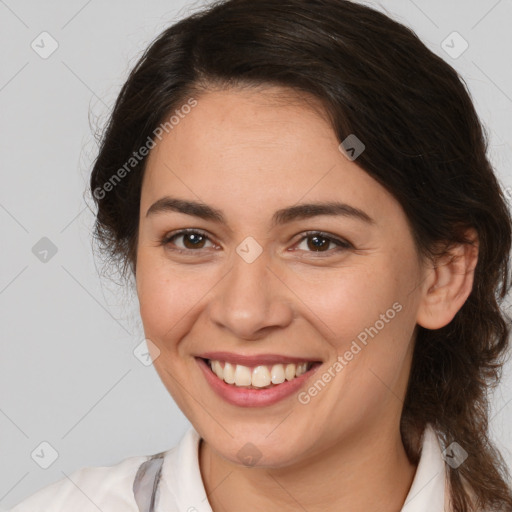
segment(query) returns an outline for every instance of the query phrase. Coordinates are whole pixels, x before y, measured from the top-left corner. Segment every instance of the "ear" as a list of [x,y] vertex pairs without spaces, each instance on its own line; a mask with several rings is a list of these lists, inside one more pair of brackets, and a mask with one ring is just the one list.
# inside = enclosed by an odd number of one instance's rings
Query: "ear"
[[471,243],[459,244],[448,247],[445,254],[438,259],[433,267],[426,268],[422,288],[421,298],[416,320],[418,324],[425,328],[432,330],[442,328],[450,322],[466,301],[472,290],[475,270],[478,258],[478,237],[475,229],[471,229],[466,232],[466,237]]

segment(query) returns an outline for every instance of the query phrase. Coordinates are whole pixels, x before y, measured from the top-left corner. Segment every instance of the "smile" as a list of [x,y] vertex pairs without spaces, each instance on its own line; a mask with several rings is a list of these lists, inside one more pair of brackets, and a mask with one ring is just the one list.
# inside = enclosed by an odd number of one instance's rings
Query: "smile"
[[196,362],[207,383],[212,391],[224,401],[239,407],[261,407],[270,406],[288,398],[295,396],[312,376],[322,365],[322,361],[316,360],[311,357],[298,357],[282,354],[258,354],[250,355],[221,351],[212,351],[195,356]]
[[215,375],[226,383],[238,387],[258,389],[279,385],[287,381],[291,381],[305,373],[311,369],[314,363],[313,362],[291,363],[267,365],[260,365],[252,367],[216,360],[207,360],[208,364]]

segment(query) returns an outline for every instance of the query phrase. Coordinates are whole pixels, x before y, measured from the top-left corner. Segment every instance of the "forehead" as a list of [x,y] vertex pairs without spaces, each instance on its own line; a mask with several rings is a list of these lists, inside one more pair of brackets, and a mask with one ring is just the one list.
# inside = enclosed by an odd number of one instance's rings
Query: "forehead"
[[183,158],[197,160],[206,155],[210,157],[215,154],[216,162],[223,162],[225,167],[241,158],[248,157],[243,166],[239,161],[235,166],[237,170],[254,169],[250,156],[258,158],[257,163],[261,162],[267,154],[274,159],[290,158],[294,156],[298,160],[317,146],[321,138],[325,143],[312,155],[318,160],[322,151],[337,145],[335,135],[318,100],[306,95],[279,88],[261,89],[234,89],[214,91],[201,94],[196,100],[197,105],[178,118],[174,115],[175,123],[152,153],[169,150]]
[[241,210],[260,212],[263,205],[274,210],[300,202],[319,200],[343,201],[356,206],[365,204],[370,216],[378,217],[378,207],[395,202],[389,193],[354,162],[347,159],[338,148],[339,142],[319,103],[307,96],[298,96],[278,88],[263,91],[233,90],[210,92],[196,97],[197,105],[190,109],[157,144],[148,157],[143,185],[141,211],[146,211],[152,203],[165,194],[194,199],[210,204],[220,204],[239,216]]

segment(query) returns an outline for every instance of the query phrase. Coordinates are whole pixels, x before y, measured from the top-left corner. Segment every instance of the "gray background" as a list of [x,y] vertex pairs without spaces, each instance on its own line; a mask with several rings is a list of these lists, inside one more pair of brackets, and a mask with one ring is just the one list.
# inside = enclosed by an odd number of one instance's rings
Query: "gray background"
[[[84,193],[96,147],[93,133],[101,128],[124,79],[149,42],[168,25],[202,4],[183,0],[123,1],[75,0],[43,2],[32,0],[0,0],[0,136],[0,220],[1,230],[0,299],[2,351],[0,362],[0,508],[8,508],[38,489],[84,466],[112,465],[129,456],[151,454],[176,445],[189,424],[165,390],[152,366],[144,366],[132,353],[143,339],[136,298],[125,289],[98,275],[99,260],[93,256],[91,245],[92,215],[87,206],[91,201]],[[479,113],[490,132],[490,156],[504,187],[512,185],[511,165],[512,155],[512,30],[512,2],[508,0],[396,0],[371,3],[414,29],[426,44],[458,69],[467,81]],[[511,466],[512,462],[512,371],[508,363],[503,381],[493,398],[492,435]],[[441,43],[456,30],[470,46],[456,59],[446,53]],[[36,450],[39,464],[50,463],[51,449],[39,443],[48,442],[59,454],[49,469],[42,469],[30,455]],[[30,46],[34,40],[39,52],[50,51],[52,40],[39,34],[46,30],[59,46],[46,60]],[[461,39],[448,38],[452,53],[463,48]],[[38,242],[46,236],[58,251],[34,254],[48,247],[48,241]]]

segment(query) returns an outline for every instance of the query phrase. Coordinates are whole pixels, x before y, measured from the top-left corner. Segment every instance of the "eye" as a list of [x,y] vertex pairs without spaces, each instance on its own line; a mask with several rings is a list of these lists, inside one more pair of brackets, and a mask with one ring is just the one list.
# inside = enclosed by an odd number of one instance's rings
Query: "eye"
[[[208,248],[207,243],[209,242],[211,247],[216,247],[206,233],[200,230],[190,228],[167,234],[161,241],[161,245],[170,246],[168,249],[179,252],[193,252]],[[353,245],[347,241],[326,233],[317,231],[309,231],[300,239],[295,249],[303,250],[307,252],[320,253],[331,253],[353,248]],[[336,246],[333,250],[328,248],[332,245]],[[301,244],[305,244],[305,248],[300,248]],[[180,243],[175,242],[181,239]]]
[[[206,233],[195,229],[186,229],[166,235],[162,240],[161,244],[166,246],[169,245],[173,245],[177,247],[171,249],[180,252],[185,252],[204,249],[206,241],[210,241],[212,243]],[[181,244],[174,243],[175,240],[179,240],[181,238],[182,240]]]
[[304,234],[306,235],[302,237],[299,242],[299,246],[305,243],[305,249],[300,249],[309,252],[323,253],[330,252],[329,246],[332,244],[336,246],[333,252],[338,252],[344,250],[353,248],[352,244],[347,241],[319,231],[311,231]]

